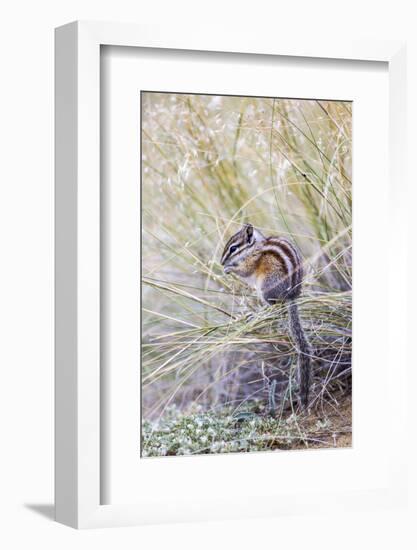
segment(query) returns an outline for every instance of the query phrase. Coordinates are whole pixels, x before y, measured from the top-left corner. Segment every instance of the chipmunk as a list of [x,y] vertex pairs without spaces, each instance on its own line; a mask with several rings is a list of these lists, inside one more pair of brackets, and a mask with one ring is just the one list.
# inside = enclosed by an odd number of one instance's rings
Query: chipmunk
[[279,302],[284,302],[288,304],[290,332],[298,351],[298,365],[297,374],[299,383],[301,403],[305,409],[308,405],[311,372],[310,345],[301,324],[296,299],[300,296],[303,277],[302,258],[297,248],[287,239],[275,236],[266,237],[250,224],[246,224],[236,233],[231,237],[225,246],[221,259],[225,273],[234,273],[250,285],[255,287],[262,302],[269,305]]

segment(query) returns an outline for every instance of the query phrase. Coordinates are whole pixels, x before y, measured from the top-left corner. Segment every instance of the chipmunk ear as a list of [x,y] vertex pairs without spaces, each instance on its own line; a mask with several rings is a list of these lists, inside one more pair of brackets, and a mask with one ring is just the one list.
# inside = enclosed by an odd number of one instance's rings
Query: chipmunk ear
[[252,224],[248,223],[249,224],[245,224],[245,231],[247,240],[249,243],[253,240],[254,230]]

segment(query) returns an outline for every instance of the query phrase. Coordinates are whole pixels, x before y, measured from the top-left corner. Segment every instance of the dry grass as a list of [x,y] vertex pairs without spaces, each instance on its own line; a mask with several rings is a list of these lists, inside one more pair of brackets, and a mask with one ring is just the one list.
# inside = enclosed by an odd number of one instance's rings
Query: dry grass
[[341,407],[335,396],[350,389],[351,357],[351,103],[337,102],[142,93],[142,195],[143,217],[142,260],[142,398],[144,419],[158,425],[173,404],[185,415],[196,406],[212,412],[228,406],[231,414],[250,408],[256,400],[268,403],[282,415],[293,414],[293,396],[296,389],[289,374],[296,361],[296,354],[288,333],[285,307],[262,308],[253,292],[237,279],[224,275],[218,261],[225,241],[247,220],[267,234],[287,235],[295,241],[303,253],[307,269],[303,295],[299,301],[303,322],[313,346],[315,358],[314,407]]

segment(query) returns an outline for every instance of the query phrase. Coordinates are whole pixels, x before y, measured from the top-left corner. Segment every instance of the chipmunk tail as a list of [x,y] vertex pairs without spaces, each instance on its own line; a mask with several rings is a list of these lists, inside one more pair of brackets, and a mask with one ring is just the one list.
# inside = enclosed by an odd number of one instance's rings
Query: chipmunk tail
[[290,331],[294,342],[297,348],[298,356],[298,363],[297,374],[300,391],[300,398],[303,408],[308,408],[311,377],[311,347],[300,320],[298,305],[295,300],[289,300],[288,306]]

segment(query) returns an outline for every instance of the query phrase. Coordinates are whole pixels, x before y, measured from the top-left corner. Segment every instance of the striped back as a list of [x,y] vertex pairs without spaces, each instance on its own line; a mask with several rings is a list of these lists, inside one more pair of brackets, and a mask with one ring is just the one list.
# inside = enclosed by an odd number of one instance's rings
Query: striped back
[[285,238],[272,236],[264,240],[263,247],[263,251],[273,254],[280,264],[283,272],[285,281],[288,282],[287,288],[289,298],[294,298],[300,295],[303,276],[303,261],[300,252],[294,244]]

